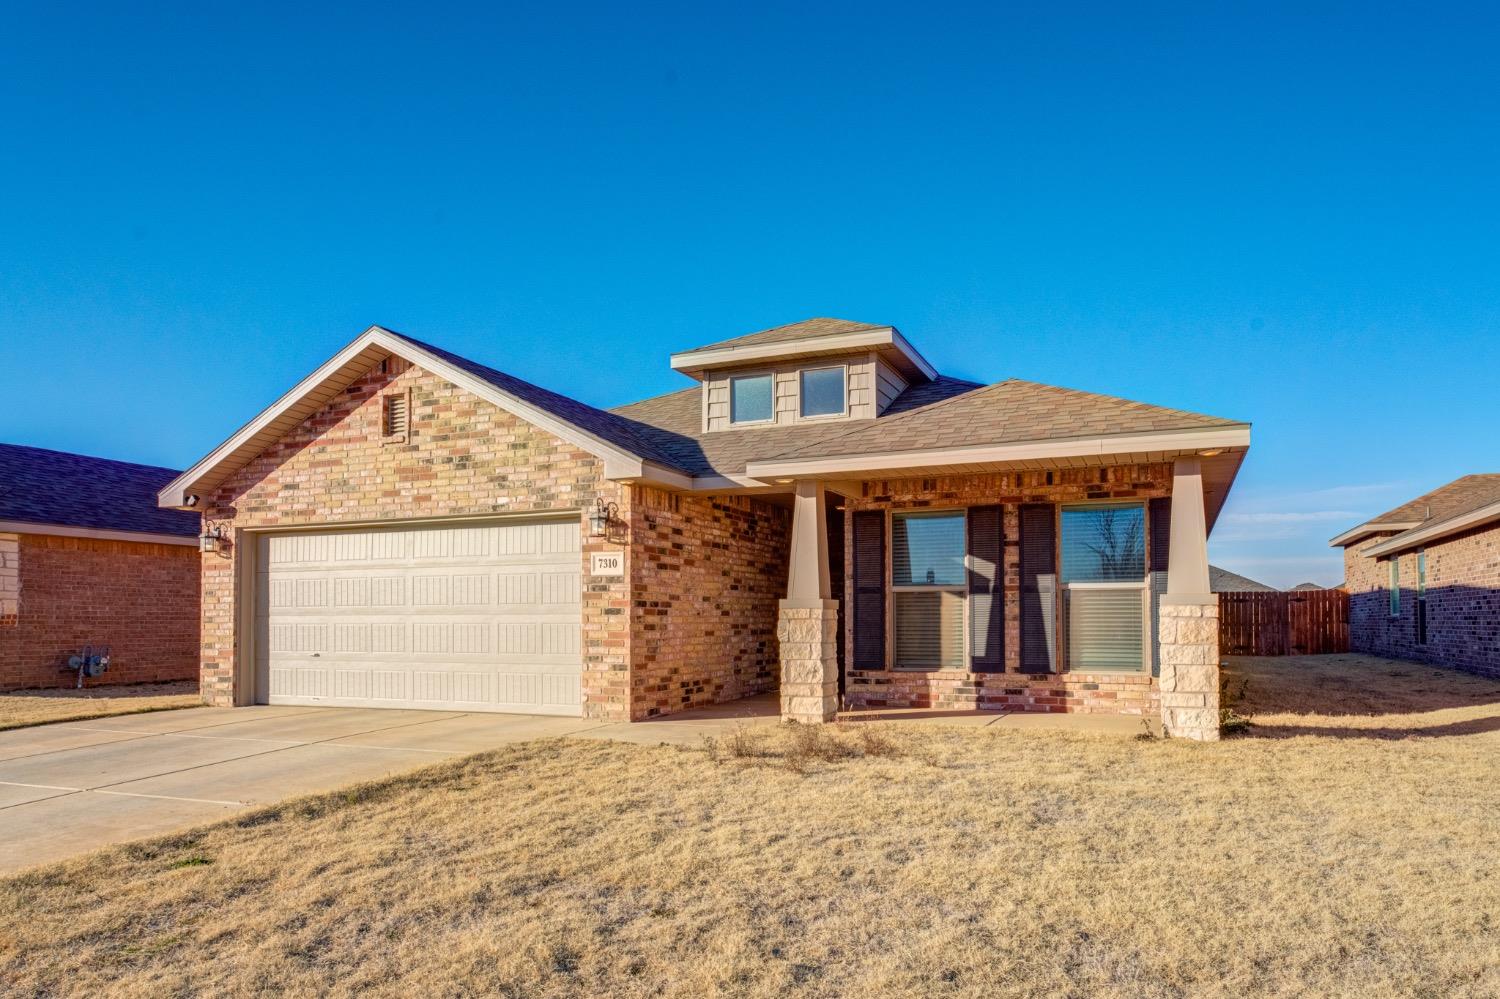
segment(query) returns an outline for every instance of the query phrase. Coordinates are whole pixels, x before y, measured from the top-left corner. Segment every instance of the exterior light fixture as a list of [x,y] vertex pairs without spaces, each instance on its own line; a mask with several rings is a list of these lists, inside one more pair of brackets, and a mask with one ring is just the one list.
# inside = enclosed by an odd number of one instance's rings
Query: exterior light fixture
[[1199,456],[1207,458],[1215,457],[1223,453],[1223,449],[1206,449],[1198,452]]
[[209,527],[205,524],[204,531],[199,535],[200,553],[216,553],[221,551],[224,535],[222,527],[218,526]]
[[595,507],[588,515],[591,537],[604,537],[608,532],[610,525],[616,521],[618,516],[618,507],[616,503],[606,501],[602,498],[597,498]]

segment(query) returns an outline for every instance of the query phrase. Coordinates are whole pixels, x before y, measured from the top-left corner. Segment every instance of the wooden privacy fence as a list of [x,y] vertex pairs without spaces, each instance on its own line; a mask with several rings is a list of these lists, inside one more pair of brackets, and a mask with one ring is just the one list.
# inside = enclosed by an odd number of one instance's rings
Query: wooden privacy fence
[[1336,589],[1278,592],[1220,592],[1220,652],[1226,655],[1303,655],[1347,652],[1349,647],[1349,600],[1347,591]]

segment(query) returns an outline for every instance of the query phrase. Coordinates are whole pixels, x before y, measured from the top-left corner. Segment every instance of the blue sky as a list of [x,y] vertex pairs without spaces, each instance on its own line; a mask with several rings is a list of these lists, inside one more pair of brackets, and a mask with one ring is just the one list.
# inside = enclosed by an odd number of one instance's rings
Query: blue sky
[[11,6],[0,29],[0,381],[0,440],[183,467],[372,322],[408,332],[598,405],[615,405],[684,385],[665,365],[668,352],[814,314],[897,324],[943,371],[989,381],[1012,375],[1254,421],[1254,446],[1212,544],[1215,562],[1272,583],[1337,582],[1342,573],[1325,540],[1341,528],[1468,471],[1500,471],[1493,402],[1500,384],[1500,137],[1492,14],[1367,4],[1229,13],[1202,4],[1151,7],[759,4],[357,6],[311,12],[296,6]]

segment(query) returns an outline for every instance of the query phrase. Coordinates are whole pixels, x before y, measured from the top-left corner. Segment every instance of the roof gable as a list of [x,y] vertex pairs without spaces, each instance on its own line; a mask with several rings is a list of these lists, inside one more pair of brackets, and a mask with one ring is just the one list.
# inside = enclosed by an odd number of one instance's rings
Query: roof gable
[[19,445],[0,444],[0,520],[94,530],[189,537],[197,536],[200,526],[197,514],[158,508],[155,493],[178,474],[177,470]]
[[364,332],[205,457],[160,490],[157,501],[164,507],[188,506],[188,496],[211,489],[313,413],[381,359],[395,354],[602,459],[607,477],[618,479],[642,479],[672,486],[686,486],[690,480],[681,471],[670,466],[630,424],[616,416],[422,342],[376,326]]

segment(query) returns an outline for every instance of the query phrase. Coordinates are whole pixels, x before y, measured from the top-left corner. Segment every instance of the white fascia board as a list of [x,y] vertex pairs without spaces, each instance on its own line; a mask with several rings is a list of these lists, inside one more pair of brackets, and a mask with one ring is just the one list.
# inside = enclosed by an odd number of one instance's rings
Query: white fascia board
[[759,479],[806,476],[841,475],[938,466],[998,463],[1072,457],[1102,457],[1111,455],[1176,450],[1195,450],[1248,447],[1250,442],[1250,426],[1242,425],[1211,429],[1068,439],[1055,439],[1000,445],[796,459],[774,459],[749,463],[745,473]]
[[0,520],[0,533],[8,533],[70,537],[127,542],[175,545],[196,547],[200,544],[198,538],[179,535],[78,527],[74,526],[16,521]]
[[646,461],[510,394],[378,326],[373,326],[346,346],[214,450],[158,492],[159,507],[183,507],[193,484],[363,351],[374,345],[397,355],[603,460],[608,479],[643,478],[690,482],[689,478],[656,465],[648,470]]
[[1412,530],[1374,546],[1362,553],[1370,557],[1377,557],[1399,553],[1427,542],[1500,519],[1500,503],[1494,503],[1425,527]]
[[797,355],[809,350],[820,351],[854,350],[871,347],[893,347],[930,380],[937,377],[936,369],[893,327],[863,331],[834,336],[814,337],[795,340],[684,352],[671,355],[670,364],[674,370],[685,372]]
[[1345,547],[1364,538],[1374,534],[1391,531],[1400,532],[1420,526],[1420,522],[1394,522],[1384,523],[1370,522],[1359,525],[1331,539],[1329,543],[1329,547]]

